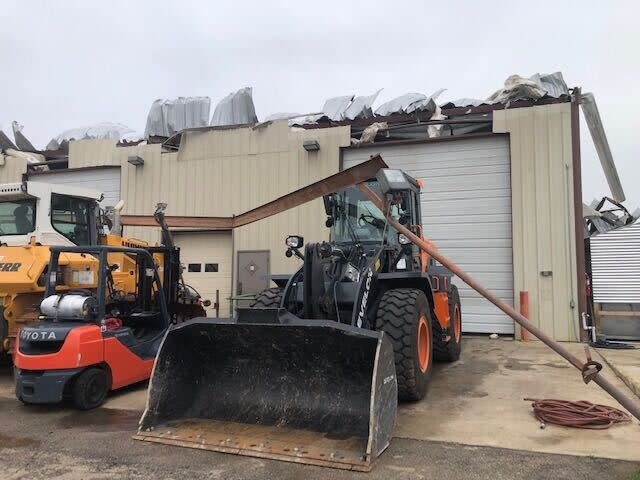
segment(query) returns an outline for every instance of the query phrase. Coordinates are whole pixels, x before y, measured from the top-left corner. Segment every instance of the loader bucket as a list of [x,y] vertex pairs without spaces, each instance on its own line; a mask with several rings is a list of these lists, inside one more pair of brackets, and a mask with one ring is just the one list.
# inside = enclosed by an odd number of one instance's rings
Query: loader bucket
[[232,319],[194,319],[174,327],[167,334],[159,351],[149,387],[147,403],[136,439],[173,445],[346,469],[366,471],[389,444],[397,411],[397,388],[392,344],[382,332],[369,331],[330,321],[311,321],[295,318],[287,323],[241,323]]

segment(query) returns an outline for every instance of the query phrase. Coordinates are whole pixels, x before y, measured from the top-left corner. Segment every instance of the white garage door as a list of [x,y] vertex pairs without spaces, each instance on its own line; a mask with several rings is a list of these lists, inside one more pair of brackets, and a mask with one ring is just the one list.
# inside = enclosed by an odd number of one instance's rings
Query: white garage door
[[[390,167],[402,169],[424,182],[421,200],[424,234],[435,243],[442,252],[507,303],[513,306],[513,279],[510,166],[508,137],[496,136],[492,137],[407,145],[381,146],[377,148],[345,149],[343,157],[343,167],[347,168],[368,159],[372,153],[379,153]],[[463,315],[463,332],[473,332],[513,334],[515,322],[458,279],[454,279],[461,295]]]
[[100,205],[103,207],[114,206],[120,199],[120,167],[107,167],[105,168],[95,168],[64,170],[54,170],[43,173],[33,173],[29,175],[29,180],[38,182],[58,184],[63,184],[96,190],[103,193],[104,198]]
[[210,300],[212,305],[208,308],[207,316],[216,317],[214,306],[217,291],[219,291],[220,305],[220,317],[229,317],[229,302],[227,298],[231,295],[232,269],[232,241],[231,232],[224,231],[222,232],[172,232],[176,246],[180,248],[180,259],[185,268],[183,275],[185,282],[197,290],[204,299]]

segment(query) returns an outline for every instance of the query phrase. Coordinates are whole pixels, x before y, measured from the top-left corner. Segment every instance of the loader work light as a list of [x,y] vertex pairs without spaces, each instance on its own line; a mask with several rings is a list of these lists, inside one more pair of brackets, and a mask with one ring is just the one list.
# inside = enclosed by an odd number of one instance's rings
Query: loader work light
[[299,236],[288,236],[286,239],[286,245],[290,248],[301,248],[303,245],[303,237]]
[[411,188],[411,184],[407,179],[405,175],[401,170],[391,169],[380,169],[376,175],[376,178],[384,195],[399,192],[405,191]]
[[398,233],[398,240],[399,244],[403,245],[407,245],[411,243],[411,241],[406,235],[402,233]]

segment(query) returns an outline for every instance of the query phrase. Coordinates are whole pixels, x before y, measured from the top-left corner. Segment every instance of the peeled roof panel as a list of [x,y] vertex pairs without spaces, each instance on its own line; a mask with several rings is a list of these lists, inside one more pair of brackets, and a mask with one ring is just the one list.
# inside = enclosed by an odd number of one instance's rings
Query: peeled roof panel
[[340,121],[345,119],[345,113],[354,97],[354,95],[347,95],[345,96],[333,97],[326,100],[322,110],[325,116],[332,120],[336,121]]
[[50,141],[46,148],[48,150],[58,150],[65,144],[72,140],[93,139],[114,139],[118,141],[133,141],[140,140],[144,137],[132,129],[122,124],[105,122],[95,124],[66,130]]
[[549,96],[557,98],[563,95],[568,95],[569,90],[564,80],[561,72],[556,72],[549,74],[541,74],[537,73],[528,78],[533,81],[546,91]]
[[416,110],[415,106],[419,107],[422,103],[427,101],[429,99],[426,95],[419,93],[407,93],[382,104],[376,109],[375,114],[378,116],[387,116],[400,113],[410,113]]
[[368,96],[359,96],[355,97],[352,103],[348,107],[344,113],[344,118],[346,119],[353,120],[359,118],[368,118],[374,116],[372,106],[381,91],[381,89]]
[[473,98],[460,98],[455,100],[449,101],[440,105],[442,107],[447,107],[451,106],[456,107],[470,107],[468,106],[476,107],[482,105],[491,104],[496,103],[488,100],[477,99]]
[[210,122],[210,126],[218,126],[233,125],[250,124],[258,122],[252,97],[252,87],[246,87],[228,95],[217,104]]
[[170,137],[176,133],[187,128],[194,128],[208,125],[211,101],[210,97],[179,97],[175,99],[158,99],[153,102],[148,114],[145,131],[145,138],[152,136]]

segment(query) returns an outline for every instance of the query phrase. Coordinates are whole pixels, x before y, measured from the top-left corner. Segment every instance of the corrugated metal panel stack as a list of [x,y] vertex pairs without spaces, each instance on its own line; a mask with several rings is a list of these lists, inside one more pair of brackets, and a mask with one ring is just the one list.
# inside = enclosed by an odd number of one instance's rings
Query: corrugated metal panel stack
[[640,222],[629,226],[621,228],[591,238],[591,249],[593,280],[592,278],[594,301],[598,303],[640,303]]

